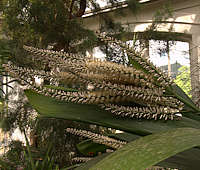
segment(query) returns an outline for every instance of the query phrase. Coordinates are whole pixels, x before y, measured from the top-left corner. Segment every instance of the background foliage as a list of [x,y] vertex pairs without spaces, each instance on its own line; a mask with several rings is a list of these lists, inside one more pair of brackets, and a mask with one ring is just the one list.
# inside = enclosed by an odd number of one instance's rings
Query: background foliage
[[176,78],[175,81],[176,84],[183,89],[183,90],[187,95],[191,97],[191,93],[190,93],[192,89],[191,88],[191,82],[190,71],[190,67],[186,66],[182,66],[179,70],[178,69],[179,73]]

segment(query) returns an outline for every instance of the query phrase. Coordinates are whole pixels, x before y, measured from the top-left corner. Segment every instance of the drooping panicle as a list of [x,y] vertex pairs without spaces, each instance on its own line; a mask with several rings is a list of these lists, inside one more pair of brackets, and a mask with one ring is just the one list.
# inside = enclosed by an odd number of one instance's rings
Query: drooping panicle
[[34,47],[24,46],[24,49],[33,55],[38,57],[34,57],[34,60],[38,60],[43,63],[47,65],[51,68],[60,68],[61,70],[65,68],[66,69],[68,69],[68,71],[72,71],[74,68],[78,68],[74,66],[77,65],[81,65],[80,63],[84,62],[86,58],[86,57],[80,54],[70,54],[60,51],[47,50],[35,48]]
[[165,87],[169,86],[173,84],[173,80],[169,77],[159,68],[154,65],[151,61],[146,58],[142,57],[141,55],[137,53],[128,46],[123,42],[112,37],[110,37],[105,34],[101,33],[97,33],[97,34],[101,41],[103,41],[107,43],[112,43],[116,44],[122,48],[122,50],[124,50],[129,57],[142,66],[142,68],[148,72],[148,74],[153,74],[155,79],[156,79],[160,86]]
[[45,58],[49,60],[50,60],[54,59],[56,62],[56,59],[60,60],[61,59],[65,60],[70,59],[82,60],[86,57],[80,54],[77,55],[77,54],[68,53],[61,51],[48,50],[35,48],[34,47],[26,46],[24,44],[23,48],[30,53],[34,55],[38,55],[36,56],[41,57],[44,59]]

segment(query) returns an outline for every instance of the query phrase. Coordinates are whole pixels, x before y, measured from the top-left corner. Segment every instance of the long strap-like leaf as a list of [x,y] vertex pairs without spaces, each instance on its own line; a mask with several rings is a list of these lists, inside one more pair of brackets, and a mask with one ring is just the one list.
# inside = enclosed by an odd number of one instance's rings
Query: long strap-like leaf
[[79,104],[59,101],[39,94],[31,90],[28,90],[25,92],[30,102],[40,115],[44,117],[59,118],[70,120],[79,121],[92,124],[100,125],[105,127],[109,127],[136,134],[141,135],[149,135],[149,134],[167,130],[174,128],[186,127],[199,128],[200,130],[200,125],[199,121],[198,121],[183,117],[181,121],[168,121],[142,120],[132,119],[120,118],[112,115],[111,113],[101,109],[94,105]]
[[120,170],[124,169],[129,170],[144,170],[178,153],[193,147],[200,145],[200,130],[195,129],[191,128],[181,128],[183,129],[170,130],[162,133],[150,135],[131,142],[115,152],[111,154],[91,168],[91,170]]

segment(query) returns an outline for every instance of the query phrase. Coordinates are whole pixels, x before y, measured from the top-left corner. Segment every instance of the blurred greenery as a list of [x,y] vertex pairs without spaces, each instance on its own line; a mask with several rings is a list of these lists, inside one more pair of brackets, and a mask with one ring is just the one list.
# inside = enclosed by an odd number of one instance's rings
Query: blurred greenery
[[179,74],[177,75],[175,80],[174,81],[189,97],[193,97],[191,95],[191,82],[190,71],[190,67],[188,66],[183,66],[181,67],[180,67],[178,71],[179,71]]

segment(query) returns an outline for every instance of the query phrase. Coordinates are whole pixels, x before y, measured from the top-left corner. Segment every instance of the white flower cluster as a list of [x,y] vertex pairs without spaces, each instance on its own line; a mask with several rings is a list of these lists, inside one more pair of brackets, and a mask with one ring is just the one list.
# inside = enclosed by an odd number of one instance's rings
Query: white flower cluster
[[[125,50],[130,59],[140,66],[140,69],[137,69],[132,66],[126,66],[110,62],[85,57],[81,54],[70,54],[63,52],[57,52],[50,50],[45,50],[24,46],[24,49],[33,55],[34,59],[40,61],[49,67],[52,70],[48,72],[41,70],[37,70],[14,66],[13,64],[9,63],[4,66],[11,76],[17,77],[23,84],[27,84],[35,91],[46,96],[49,96],[58,100],[83,104],[95,104],[99,106],[103,109],[108,110],[115,115],[123,117],[136,118],[173,120],[176,116],[183,108],[183,103],[175,97],[166,95],[165,93],[168,88],[173,85],[173,81],[158,68],[153,65],[148,59],[144,58],[120,41],[102,34],[99,34],[99,38],[104,42],[117,44],[124,50]],[[42,85],[37,86],[34,81],[35,77],[41,78],[45,80],[60,82],[66,85],[71,85],[78,88],[73,91],[61,90],[54,88],[46,87]]]

